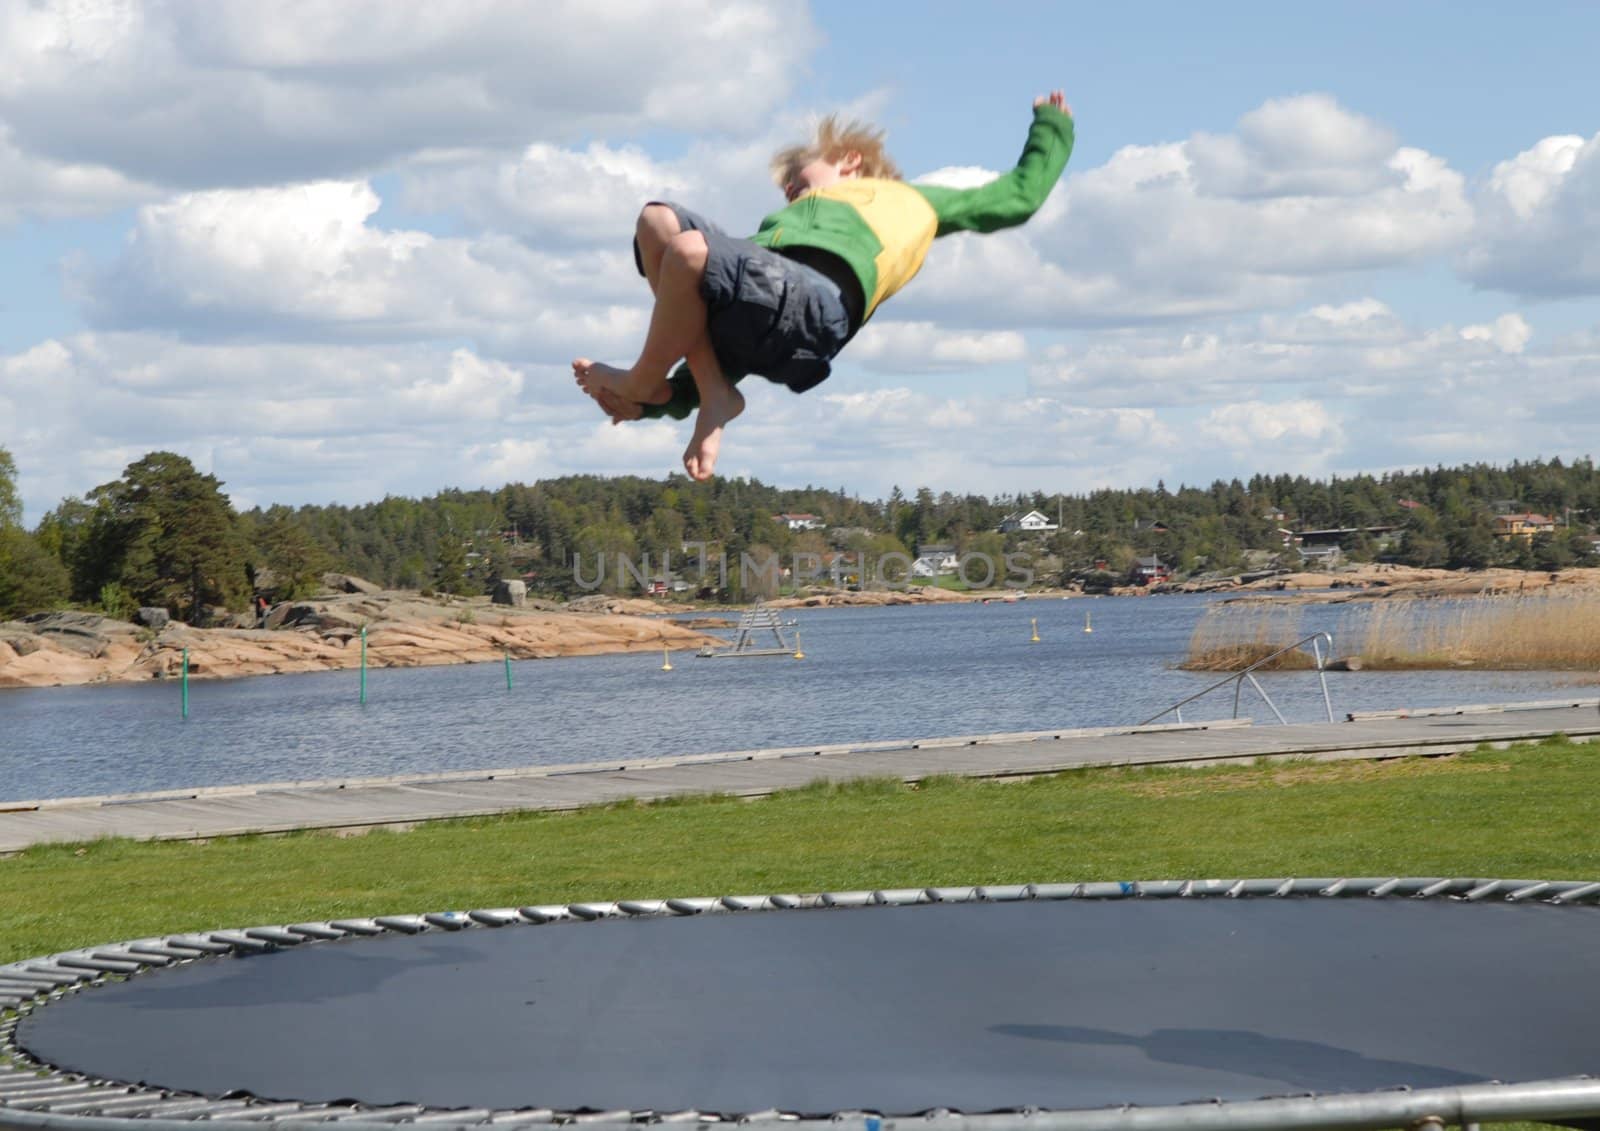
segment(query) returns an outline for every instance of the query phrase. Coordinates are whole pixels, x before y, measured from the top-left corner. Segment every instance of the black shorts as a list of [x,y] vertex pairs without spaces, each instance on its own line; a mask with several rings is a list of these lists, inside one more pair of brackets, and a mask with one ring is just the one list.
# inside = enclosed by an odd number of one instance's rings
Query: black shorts
[[[683,231],[699,231],[705,238],[709,253],[700,292],[708,308],[708,331],[718,360],[729,379],[755,373],[800,393],[814,387],[829,376],[831,360],[852,336],[851,320],[839,285],[818,270],[747,240],[732,237],[699,215],[672,202],[653,202],[672,209]],[[635,261],[642,275],[644,266],[635,240]]]

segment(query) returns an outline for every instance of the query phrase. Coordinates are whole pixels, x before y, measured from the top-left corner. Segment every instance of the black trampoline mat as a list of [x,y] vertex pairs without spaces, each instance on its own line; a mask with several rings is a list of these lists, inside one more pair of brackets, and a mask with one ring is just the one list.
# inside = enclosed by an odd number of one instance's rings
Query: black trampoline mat
[[1592,908],[1373,899],[1209,899],[968,903],[603,920],[339,940],[248,957],[208,959],[87,990],[36,1010],[18,1025],[17,1043],[50,1065],[95,1076],[211,1095],[243,1091],[263,1098],[463,1107],[827,1113],[854,1108],[900,1114],[942,1107],[971,1113],[1028,1106],[1061,1109],[1546,1079],[1600,1070],[1600,918]]

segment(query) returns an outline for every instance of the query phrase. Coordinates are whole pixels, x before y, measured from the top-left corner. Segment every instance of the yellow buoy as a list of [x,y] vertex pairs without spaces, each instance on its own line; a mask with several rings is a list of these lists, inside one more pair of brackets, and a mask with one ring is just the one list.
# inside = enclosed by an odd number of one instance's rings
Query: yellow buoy
[[1086,616],[1085,625],[1083,631],[1085,633],[1092,633],[1093,631],[1091,620],[1091,614],[1086,611]]
[[663,644],[663,664],[660,670],[665,671],[671,671],[673,668],[670,662],[670,653],[667,645]]
[[1032,631],[1031,642],[1036,643],[1040,642],[1041,639],[1038,633],[1037,626],[1037,618],[1032,618]]
[[803,660],[805,657],[801,645],[801,635],[797,629],[796,636],[796,648],[793,654],[793,658],[797,660]]

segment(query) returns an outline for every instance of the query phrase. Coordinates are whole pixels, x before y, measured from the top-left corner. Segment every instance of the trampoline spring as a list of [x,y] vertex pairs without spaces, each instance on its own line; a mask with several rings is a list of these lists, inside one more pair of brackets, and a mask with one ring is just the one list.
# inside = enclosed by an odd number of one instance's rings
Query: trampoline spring
[[555,1122],[557,1117],[553,1109],[543,1108],[529,1108],[503,1112],[498,1112],[491,1116],[489,1122],[494,1125],[547,1124]]
[[1503,881],[1491,880],[1473,888],[1465,893],[1462,898],[1470,902],[1480,901],[1501,890]]
[[824,907],[857,908],[868,906],[874,902],[873,893],[865,891],[848,891],[846,892],[825,892],[820,895],[820,902]]
[[574,916],[589,921],[613,917],[622,914],[615,903],[587,903],[570,905],[569,910]]
[[628,901],[619,901],[615,906],[625,913],[632,916],[648,916],[668,913],[672,910],[669,906],[668,901],[662,900],[630,900]]
[[1031,890],[1029,885],[997,885],[995,886],[981,886],[975,889],[975,897],[978,902],[1006,902],[1017,901],[1031,898]]
[[736,1123],[742,1125],[777,1121],[785,1118],[784,1114],[774,1107],[760,1110],[743,1113],[736,1119]]
[[468,912],[469,917],[475,922],[487,927],[500,927],[516,923],[521,919],[516,909],[483,909]]
[[442,1123],[453,1124],[478,1123],[486,1122],[494,1113],[491,1108],[473,1108],[456,1110],[425,1112],[406,1122],[413,1124],[426,1125]]
[[125,1114],[127,1109],[147,1108],[160,1098],[160,1093],[134,1092],[119,1088],[105,1090],[101,1094],[63,1103],[51,1103],[47,1108],[54,1114],[101,1114],[106,1113]]
[[56,959],[64,967],[87,970],[102,973],[130,974],[139,972],[142,968],[139,963],[125,960],[104,959],[92,956],[68,955]]
[[295,946],[305,941],[303,936],[284,927],[269,926],[244,929],[242,934],[251,939],[272,944],[286,946]]
[[472,926],[474,921],[467,913],[450,911],[425,914],[423,918],[428,924],[450,931],[463,929]]
[[349,932],[342,930],[327,923],[299,923],[286,926],[285,930],[308,939],[321,940],[331,940],[345,937]]
[[931,902],[925,889],[889,889],[874,891],[871,895],[871,901],[876,904],[897,906],[908,905],[913,905]]
[[[768,896],[726,896],[712,902],[732,911],[757,911],[772,910],[776,906]],[[691,903],[695,901],[685,900],[675,902]]]
[[731,910],[742,910],[731,901],[705,897],[696,898],[675,898],[664,901],[664,907],[670,913],[682,916],[696,915],[717,910],[724,907]]
[[97,1084],[82,1080],[52,1081],[46,1079],[35,1087],[17,1089],[5,1093],[6,1102],[13,1105],[36,1106],[47,1106],[52,1099],[64,1099],[71,1095],[83,1094],[98,1088]]
[[1507,894],[1505,898],[1509,902],[1517,902],[1537,897],[1550,889],[1552,885],[1548,882],[1538,882],[1515,890]]
[[949,903],[960,903],[977,901],[980,897],[978,888],[930,888],[926,891],[930,902]]
[[256,1121],[293,1115],[318,1110],[296,1102],[264,1102],[247,1101],[244,1109],[230,1115],[229,1119]]
[[124,952],[130,959],[137,961],[144,966],[164,967],[170,965],[179,960],[180,956],[151,949],[135,948],[131,947]]
[[1079,892],[1079,885],[1075,884],[1057,883],[1053,884],[1031,884],[1026,887],[1027,898],[1038,900],[1057,900],[1074,898]]
[[1403,881],[1399,878],[1392,878],[1377,885],[1366,894],[1372,897],[1385,897],[1403,886]]
[[385,929],[374,919],[342,919],[328,922],[328,926],[348,934],[363,936],[373,936],[383,934]]
[[69,969],[53,962],[46,970],[35,967],[26,968],[24,973],[31,974],[48,981],[52,990],[80,984],[91,979],[93,975],[89,971]]
[[225,930],[208,933],[208,938],[214,942],[226,944],[231,952],[266,953],[278,949],[278,944],[251,937],[242,930]]
[[375,1107],[355,1106],[333,1116],[331,1120],[337,1122],[354,1121],[386,1123],[407,1122],[428,1110],[425,1106],[418,1104],[407,1104],[388,1107]]
[[385,929],[406,934],[417,934],[426,931],[429,925],[424,917],[420,915],[376,916],[374,922],[379,926]]
[[565,906],[523,906],[518,909],[518,914],[533,923],[540,924],[572,918],[573,917]]
[[1592,897],[1600,896],[1600,882],[1587,884],[1565,891],[1554,897],[1553,902],[1564,904],[1574,903],[1588,900]]
[[203,936],[173,936],[165,940],[166,946],[193,956],[205,954],[226,954],[234,948],[226,944],[216,942]]

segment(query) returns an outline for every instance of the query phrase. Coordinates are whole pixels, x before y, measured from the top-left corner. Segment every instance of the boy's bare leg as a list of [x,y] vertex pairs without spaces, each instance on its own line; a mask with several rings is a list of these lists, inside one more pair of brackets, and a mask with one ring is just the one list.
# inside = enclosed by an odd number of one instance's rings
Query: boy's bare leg
[[706,335],[707,309],[699,291],[709,253],[704,236],[695,230],[674,235],[668,242],[661,259],[649,329],[638,359],[626,370],[583,358],[574,359],[573,370],[580,386],[593,396],[601,387],[637,403],[661,403],[671,397],[667,379],[671,367],[686,356],[696,341]]
[[665,205],[651,204],[643,208],[636,222],[635,238],[639,247],[641,264],[652,295],[657,291],[662,259],[666,249],[672,238],[683,230],[675,212]]
[[[640,263],[652,295],[657,291],[663,257],[670,241],[683,230],[677,216],[671,208],[660,204],[649,204],[643,208],[636,222],[635,240],[639,250]],[[597,387],[583,389],[591,395],[614,424],[639,419],[641,415],[638,402],[629,401],[612,391]],[[585,384],[584,373],[576,362],[573,373],[581,388]]]
[[716,358],[708,336],[703,334],[690,350],[686,359],[693,375],[700,402],[691,441],[684,455],[684,465],[691,479],[703,481],[712,477],[718,457],[724,426],[742,412],[746,402],[734,385],[726,379]]

